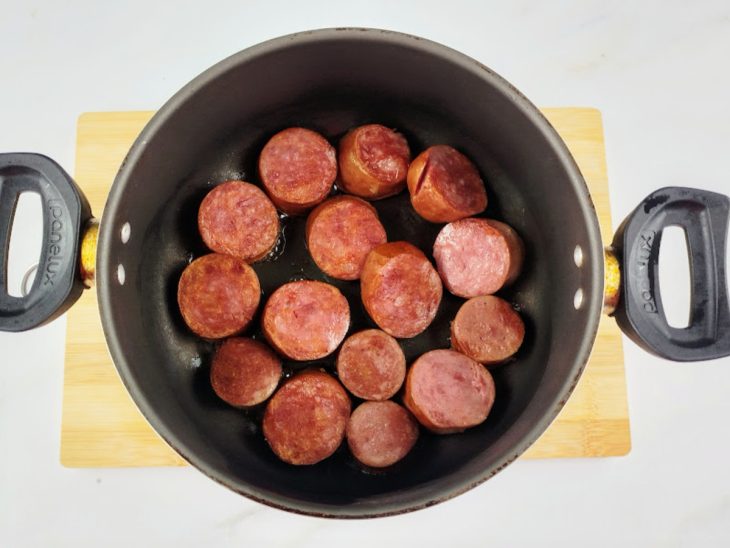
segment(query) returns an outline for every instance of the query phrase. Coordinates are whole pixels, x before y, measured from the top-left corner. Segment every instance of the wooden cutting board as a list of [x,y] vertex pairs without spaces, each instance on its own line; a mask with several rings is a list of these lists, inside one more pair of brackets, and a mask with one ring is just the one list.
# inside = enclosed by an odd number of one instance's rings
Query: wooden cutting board
[[[86,291],[68,314],[60,459],[63,465],[70,467],[169,466],[186,464],[149,426],[128,395],[109,356],[101,327],[95,290]],[[545,433],[522,458],[618,456],[627,454],[631,448],[621,334],[612,319],[603,317],[590,361],[574,393],[561,413]],[[78,120],[76,180],[86,194],[96,216],[100,218],[112,180],[131,144],[153,112],[102,112],[82,114]],[[604,241],[609,242],[612,236],[601,113],[591,108],[552,108],[542,110],[571,149],[589,186],[597,210]]]

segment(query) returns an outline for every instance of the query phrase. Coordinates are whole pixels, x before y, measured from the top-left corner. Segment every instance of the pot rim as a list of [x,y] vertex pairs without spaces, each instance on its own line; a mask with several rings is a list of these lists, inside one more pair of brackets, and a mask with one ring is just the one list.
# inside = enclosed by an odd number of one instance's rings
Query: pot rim
[[[162,439],[189,463],[215,481],[240,494],[269,506],[305,515],[335,518],[366,518],[390,516],[417,510],[451,499],[479,485],[512,463],[540,437],[561,410],[575,387],[589,358],[597,331],[603,305],[603,247],[596,212],[586,184],[575,161],[562,139],[541,112],[518,90],[495,72],[469,56],[442,44],[420,37],[394,31],[372,28],[344,27],[309,30],[285,35],[259,43],[232,55],[210,67],[179,90],[156,112],[135,141],[122,164],[110,191],[100,228],[97,258],[97,289],[102,326],[110,353],[126,389],[145,418]],[[291,45],[327,41],[336,41],[342,39],[369,41],[380,39],[395,45],[415,48],[453,63],[477,75],[507,96],[538,129],[555,152],[579,200],[582,215],[586,221],[590,249],[584,251],[584,265],[593,275],[585,280],[583,306],[586,310],[585,334],[572,367],[552,401],[546,405],[548,409],[514,445],[514,450],[483,470],[479,476],[415,504],[399,503],[385,510],[345,507],[343,511],[333,510],[331,506],[303,502],[250,489],[242,489],[202,461],[160,419],[144,390],[131,373],[110,312],[114,306],[113,285],[116,273],[112,263],[111,251],[117,231],[119,205],[133,169],[151,138],[191,96],[209,83],[233,68],[252,59]]]

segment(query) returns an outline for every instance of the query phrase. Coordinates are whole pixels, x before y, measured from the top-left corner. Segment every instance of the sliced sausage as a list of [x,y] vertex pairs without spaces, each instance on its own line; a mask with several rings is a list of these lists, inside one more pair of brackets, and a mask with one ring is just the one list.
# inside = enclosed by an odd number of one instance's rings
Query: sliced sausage
[[523,341],[525,331],[524,324],[518,313],[511,306],[507,301],[495,296],[480,296],[468,300],[459,309],[451,325],[451,335],[452,347],[456,350],[483,364],[493,364],[502,362],[517,352]]
[[337,163],[335,150],[324,137],[313,131],[298,127],[292,127],[275,134],[264,147],[259,157],[258,168],[260,177],[267,192],[276,206],[287,214],[296,215],[304,213],[310,208],[324,200],[330,191],[337,175]]
[[215,352],[212,362],[210,376],[212,386],[216,394],[227,403],[235,407],[246,408],[260,404],[266,400],[272,395],[278,384],[282,374],[281,360],[267,345],[249,338],[236,337],[227,339]]
[[397,132],[379,124],[369,124],[354,129],[348,132],[340,143],[338,156],[340,172],[340,184],[346,192],[368,199],[375,200],[399,193],[405,186],[407,172],[410,160],[410,150],[406,139]]
[[212,251],[232,255],[248,262],[253,262],[266,256],[276,243],[279,232],[279,219],[274,205],[259,187],[243,181],[229,181],[219,185],[209,192],[203,200],[198,213],[198,227],[204,242]]
[[308,217],[306,227],[306,239],[308,248],[313,260],[321,270],[331,277],[344,280],[354,280],[359,278],[367,254],[375,247],[387,241],[386,233],[375,208],[363,200],[350,196],[339,196],[325,201],[314,209]]
[[437,312],[442,296],[442,285],[438,274],[424,254],[410,243],[401,241],[383,244],[373,249],[367,257],[361,276],[361,297],[366,310],[375,323],[385,332],[395,337],[402,338],[414,337],[425,330],[433,320]]
[[269,343],[283,355],[293,360],[302,361],[318,359],[331,354],[344,339],[350,323],[350,314],[348,302],[337,288],[324,282],[306,280],[287,283],[279,288],[271,295],[264,308],[261,323],[264,334]]
[[375,329],[368,329],[355,334],[346,339],[337,357],[336,366],[339,379],[349,391],[359,398],[370,400],[386,400],[395,395],[402,385],[405,378],[406,368],[405,356],[397,341],[385,332]]
[[222,338],[242,332],[250,323],[258,307],[261,292],[258,277],[252,268],[239,258],[212,252],[195,260],[186,267],[179,280],[177,296],[179,308],[185,322],[192,331],[202,337],[212,339]]
[[487,197],[484,184],[476,168],[468,158],[450,146],[444,145],[436,145],[425,150],[414,159],[409,168],[407,176],[407,182],[412,205],[419,215],[430,222],[439,223],[451,222],[480,213],[486,209]]
[[418,358],[410,368],[406,381],[404,403],[422,425],[435,433],[442,434],[459,432],[482,423],[486,418],[493,404],[495,396],[495,388],[492,376],[485,367],[466,356],[453,350],[441,349],[427,352]]
[[271,449],[282,460],[293,465],[308,465],[317,463],[333,454],[343,441],[351,407],[350,401],[345,391],[337,380],[322,371],[306,370],[286,382],[268,402],[263,419],[263,433]]
[[347,425],[346,436],[349,447],[354,457],[364,465],[377,468],[389,466],[401,460],[412,449],[416,442],[419,434],[418,423],[407,410],[396,403],[391,401],[367,401],[358,406],[352,414]]
[[433,254],[439,273],[446,288],[455,295],[466,298],[495,293],[504,286],[513,282],[519,273],[522,265],[524,254],[522,241],[514,230],[502,222],[480,218],[466,218],[445,225],[438,234],[433,247]]

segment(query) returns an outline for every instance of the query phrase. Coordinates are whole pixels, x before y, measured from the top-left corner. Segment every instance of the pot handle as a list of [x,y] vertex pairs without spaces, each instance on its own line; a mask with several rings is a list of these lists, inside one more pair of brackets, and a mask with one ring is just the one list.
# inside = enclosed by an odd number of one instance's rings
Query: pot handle
[[[694,361],[714,359],[730,355],[730,307],[728,295],[725,258],[730,202],[727,196],[703,190],[681,187],[667,187],[651,193],[626,219],[617,230],[612,244],[622,270],[620,297],[614,314],[622,331],[641,347],[661,357],[676,361]],[[667,322],[662,304],[658,278],[658,261],[662,230],[669,226],[678,226],[684,229],[688,246],[691,278],[691,308],[689,325],[685,328],[673,328]]]
[[[79,275],[80,265],[79,257],[81,230],[92,217],[90,207],[85,197],[70,176],[55,162],[46,156],[30,153],[0,154],[0,331],[24,331],[51,321],[67,310],[81,295],[84,285]],[[23,297],[15,297],[8,294],[7,287],[8,254],[11,228],[15,211],[20,194],[29,191],[39,194],[42,202],[43,218],[43,237],[36,277],[28,294]]]

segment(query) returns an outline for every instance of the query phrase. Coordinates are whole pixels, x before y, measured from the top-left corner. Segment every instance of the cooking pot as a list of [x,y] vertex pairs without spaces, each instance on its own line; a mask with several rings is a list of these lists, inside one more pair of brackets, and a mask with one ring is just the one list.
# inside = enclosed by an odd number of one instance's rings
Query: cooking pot
[[[724,259],[729,199],[722,195],[689,188],[662,188],[645,199],[620,227],[605,253],[595,212],[584,180],[564,143],[536,107],[500,76],[462,53],[417,37],[371,29],[328,29],[286,36],[249,48],[215,65],[183,88],[158,111],[133,144],[113,184],[100,225],[95,222],[82,192],[54,161],[36,154],[0,155],[0,328],[11,332],[29,329],[59,316],[76,300],[95,272],[102,323],[109,349],[124,384],[149,423],[184,458],[214,480],[250,498],[290,511],[333,517],[371,517],[418,509],[447,499],[478,485],[515,460],[541,435],[566,402],[589,357],[604,303],[627,335],[649,351],[672,360],[701,360],[730,355],[730,321]],[[213,185],[232,178],[257,182],[256,158],[266,140],[284,127],[301,126],[319,131],[335,144],[347,129],[373,121],[401,130],[416,153],[435,143],[451,144],[474,161],[485,180],[490,202],[485,215],[505,220],[521,234],[526,244],[526,265],[518,283],[500,294],[518,307],[526,323],[526,339],[514,362],[493,369],[497,392],[496,404],[485,423],[461,434],[441,436],[424,433],[414,449],[402,462],[377,473],[361,469],[344,447],[320,464],[295,468],[276,459],[260,432],[260,409],[246,413],[227,406],[214,396],[208,378],[213,343],[193,337],[182,321],[175,298],[179,275],[192,258],[206,252],[196,229],[197,206]],[[350,301],[353,331],[373,325],[360,303],[357,283],[328,280],[312,263],[304,246],[304,217],[284,218],[284,228],[274,259],[256,264],[265,299],[278,286],[294,278],[322,279],[336,284]],[[18,195],[25,190],[41,194],[44,210],[44,234],[38,272],[27,297],[8,296],[5,278],[10,227]],[[691,318],[689,327],[678,330],[667,325],[658,286],[657,261],[663,227],[679,224],[686,232],[692,271]],[[439,226],[419,219],[405,194],[375,202],[391,240],[407,239],[429,254]],[[409,363],[426,350],[448,346],[448,324],[462,300],[446,294],[434,324],[420,336],[400,341]],[[290,370],[314,365],[332,369],[332,356],[317,363],[285,363]]]

